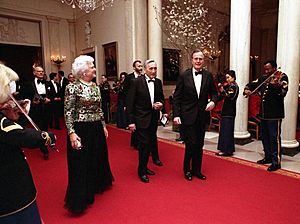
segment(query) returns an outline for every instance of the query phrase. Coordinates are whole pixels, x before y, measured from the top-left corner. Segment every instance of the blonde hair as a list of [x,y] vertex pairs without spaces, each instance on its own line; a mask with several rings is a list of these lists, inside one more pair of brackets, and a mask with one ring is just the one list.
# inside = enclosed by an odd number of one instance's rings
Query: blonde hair
[[2,64],[0,64],[0,103],[2,103],[6,102],[9,98],[9,94],[11,94],[10,89],[10,85],[9,85],[12,81],[16,81],[20,79],[19,78],[16,72],[13,71],[13,70],[6,66]]

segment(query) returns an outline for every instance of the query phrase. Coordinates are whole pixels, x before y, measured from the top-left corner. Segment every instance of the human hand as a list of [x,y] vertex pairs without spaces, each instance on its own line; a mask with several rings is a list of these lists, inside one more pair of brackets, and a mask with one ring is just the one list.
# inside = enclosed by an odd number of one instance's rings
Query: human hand
[[82,148],[81,139],[76,133],[72,133],[69,135],[70,139],[71,145],[74,149],[79,150]]
[[153,109],[157,110],[161,110],[163,106],[164,105],[160,102],[157,102],[153,103]]
[[136,128],[135,124],[129,124],[128,126],[131,131],[133,132],[137,129]]
[[210,111],[215,107],[215,103],[212,101],[210,101],[207,105],[205,111]]
[[108,131],[106,127],[103,127],[104,131],[105,137],[108,138]]
[[181,120],[180,117],[174,117],[173,122],[175,123],[173,124],[180,125],[181,124]]

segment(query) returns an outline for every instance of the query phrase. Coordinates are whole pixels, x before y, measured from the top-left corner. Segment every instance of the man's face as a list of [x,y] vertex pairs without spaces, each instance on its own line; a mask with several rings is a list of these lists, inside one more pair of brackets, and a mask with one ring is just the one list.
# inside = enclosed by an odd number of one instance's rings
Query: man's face
[[136,62],[134,67],[134,71],[139,74],[141,74],[143,70],[143,66],[142,63],[138,62]]
[[44,71],[42,67],[35,67],[33,73],[35,77],[39,79],[43,79],[44,77]]
[[150,62],[152,63],[148,63],[146,66],[144,71],[147,76],[151,79],[155,78],[157,74],[157,66],[155,62]]
[[197,71],[201,69],[204,63],[204,56],[202,52],[197,52],[193,54],[192,59],[192,64],[195,70],[197,70]]
[[68,80],[71,82],[74,82],[75,80],[75,78],[73,74],[71,74],[68,76]]
[[54,82],[59,82],[60,81],[60,77],[57,73],[56,76],[54,78]]
[[264,68],[265,74],[269,75],[273,74],[276,70],[276,68],[273,68],[271,64],[269,63],[265,65],[264,64]]
[[105,76],[101,76],[101,83],[103,83],[107,81],[107,78]]

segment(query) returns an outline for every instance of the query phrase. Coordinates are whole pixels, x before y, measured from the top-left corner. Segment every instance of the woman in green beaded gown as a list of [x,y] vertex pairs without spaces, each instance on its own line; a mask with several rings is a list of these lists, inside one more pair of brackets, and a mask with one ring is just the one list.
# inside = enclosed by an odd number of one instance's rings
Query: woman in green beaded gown
[[108,135],[101,106],[101,96],[99,87],[92,81],[96,76],[96,70],[93,63],[94,59],[90,56],[82,55],[75,59],[72,65],[72,72],[77,78],[76,82],[71,83],[66,87],[64,107],[64,112],[68,135],[67,140],[68,183],[65,199],[65,206],[71,213],[82,213],[88,206],[94,202],[94,194],[103,191],[112,186],[113,177],[111,171],[108,158],[107,144],[106,139]]

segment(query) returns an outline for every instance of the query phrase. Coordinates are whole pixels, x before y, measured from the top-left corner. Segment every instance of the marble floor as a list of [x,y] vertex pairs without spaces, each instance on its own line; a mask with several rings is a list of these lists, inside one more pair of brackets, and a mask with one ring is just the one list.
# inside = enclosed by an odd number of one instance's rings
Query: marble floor
[[[258,160],[263,158],[264,154],[262,150],[262,144],[260,140],[251,139],[254,141],[244,145],[236,145],[236,150],[233,156],[234,157],[242,159],[249,161],[255,162]],[[295,154],[297,155],[292,156],[282,155],[282,161],[281,166],[283,170],[286,170],[298,173],[300,173],[300,153]],[[206,132],[205,137],[205,142],[204,149],[214,152],[217,152],[218,132],[210,131],[211,132]],[[173,141],[179,136],[179,133],[172,131],[172,124],[168,123],[165,127],[161,126],[158,127],[158,131],[157,133],[159,138],[167,139]]]

